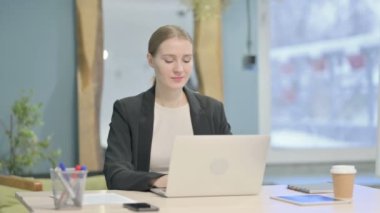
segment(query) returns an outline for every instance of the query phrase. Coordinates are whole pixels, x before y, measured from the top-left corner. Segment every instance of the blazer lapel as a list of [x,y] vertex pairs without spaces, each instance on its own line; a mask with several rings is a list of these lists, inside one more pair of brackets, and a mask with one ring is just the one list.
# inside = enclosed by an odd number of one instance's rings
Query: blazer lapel
[[193,93],[192,91],[185,87],[184,90],[188,100],[190,108],[190,113],[194,135],[202,135],[209,134],[210,132],[210,127],[208,124],[209,122],[202,106],[200,102]]

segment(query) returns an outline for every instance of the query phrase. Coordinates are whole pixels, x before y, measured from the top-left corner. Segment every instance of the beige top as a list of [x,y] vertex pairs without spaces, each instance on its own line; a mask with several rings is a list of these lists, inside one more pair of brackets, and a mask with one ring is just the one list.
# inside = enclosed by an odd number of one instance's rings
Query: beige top
[[169,166],[170,158],[174,140],[177,135],[193,135],[193,131],[192,127],[189,104],[180,107],[174,108],[164,107],[155,102],[154,117],[154,122],[152,142],[150,164],[150,171],[158,172],[163,173],[167,173]]

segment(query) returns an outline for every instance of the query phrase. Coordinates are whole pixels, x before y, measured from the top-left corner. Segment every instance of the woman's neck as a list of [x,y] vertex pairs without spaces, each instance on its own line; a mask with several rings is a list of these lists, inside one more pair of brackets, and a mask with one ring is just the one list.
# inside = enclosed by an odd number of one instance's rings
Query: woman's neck
[[156,85],[155,94],[155,102],[161,105],[161,106],[173,108],[179,107],[184,105],[187,104],[187,100],[185,95],[182,89],[175,90],[167,89],[160,87]]

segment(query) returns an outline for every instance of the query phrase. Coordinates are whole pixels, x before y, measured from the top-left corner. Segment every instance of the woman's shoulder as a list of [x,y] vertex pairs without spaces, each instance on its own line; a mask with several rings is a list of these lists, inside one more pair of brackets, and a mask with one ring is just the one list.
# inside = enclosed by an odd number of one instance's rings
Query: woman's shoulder
[[122,104],[128,104],[126,105],[133,104],[141,102],[144,92],[133,96],[131,96],[125,97],[117,100],[116,102],[118,102]]
[[187,89],[188,94],[189,94],[196,98],[195,99],[199,101],[199,102],[202,106],[215,105],[221,105],[222,103],[222,102],[212,97],[205,95],[199,93],[199,92],[189,89]]
[[115,101],[115,105],[120,105],[124,107],[132,108],[136,107],[137,108],[141,107],[142,101],[143,103],[144,98],[151,96],[151,91],[149,88],[149,90],[142,92],[139,94],[122,98]]

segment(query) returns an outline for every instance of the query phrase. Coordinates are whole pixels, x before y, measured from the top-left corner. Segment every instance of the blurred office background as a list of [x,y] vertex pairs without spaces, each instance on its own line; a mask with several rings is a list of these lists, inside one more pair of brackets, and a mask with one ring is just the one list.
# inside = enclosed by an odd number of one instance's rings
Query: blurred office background
[[[380,178],[374,174],[377,142],[379,76],[380,68],[380,2],[376,0],[307,0],[230,0],[225,2],[221,15],[222,39],[224,104],[234,134],[271,134],[272,138],[264,184],[277,184],[330,181],[329,167],[334,164],[351,163],[358,167],[357,183],[380,186]],[[78,125],[76,71],[77,64],[76,57],[76,24],[75,1],[43,0],[1,0],[0,5],[0,119],[7,120],[11,104],[21,93],[22,89],[33,89],[36,93],[34,99],[44,104],[44,126],[37,130],[41,136],[53,135],[53,148],[60,148],[63,154],[61,160],[70,165],[78,164]],[[139,93],[151,86],[152,73],[145,60],[148,39],[152,31],[162,24],[176,24],[193,33],[194,15],[185,0],[103,0],[104,56],[103,85],[100,116],[100,142],[102,147],[106,148],[106,138],[114,100]],[[47,174],[48,163],[40,163],[31,172],[35,174]],[[0,138],[0,156],[7,153],[8,147],[1,133]],[[192,86],[197,87],[197,75],[192,78]],[[246,58],[254,59],[254,63],[247,63]]]

